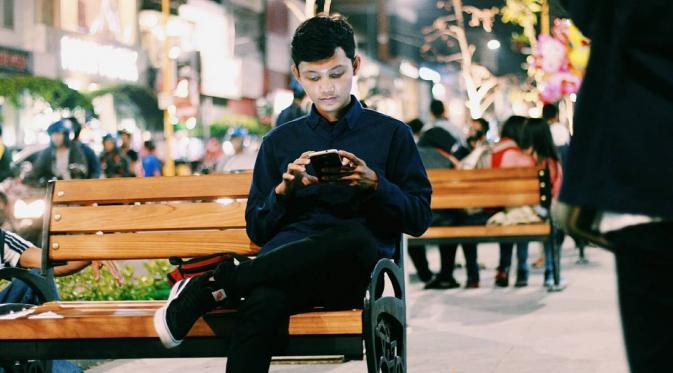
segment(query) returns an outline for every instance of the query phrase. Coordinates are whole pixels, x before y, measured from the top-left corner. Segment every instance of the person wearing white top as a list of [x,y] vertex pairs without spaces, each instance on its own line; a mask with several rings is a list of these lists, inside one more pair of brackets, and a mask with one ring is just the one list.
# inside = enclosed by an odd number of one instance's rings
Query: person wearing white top
[[432,100],[430,107],[430,111],[432,116],[433,127],[440,127],[446,130],[454,137],[456,141],[459,146],[465,146],[466,142],[465,135],[463,131],[460,127],[453,124],[449,121],[446,115],[446,111],[443,102],[436,100]]

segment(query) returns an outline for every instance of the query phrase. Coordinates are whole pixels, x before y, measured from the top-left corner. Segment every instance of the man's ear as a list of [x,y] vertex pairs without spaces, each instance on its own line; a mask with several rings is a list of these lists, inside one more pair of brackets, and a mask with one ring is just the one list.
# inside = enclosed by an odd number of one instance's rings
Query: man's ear
[[353,75],[357,75],[359,71],[361,64],[361,57],[358,55],[356,55],[353,60]]
[[296,64],[293,63],[291,66],[291,71],[295,79],[298,81],[300,80],[300,74],[298,69],[296,65]]

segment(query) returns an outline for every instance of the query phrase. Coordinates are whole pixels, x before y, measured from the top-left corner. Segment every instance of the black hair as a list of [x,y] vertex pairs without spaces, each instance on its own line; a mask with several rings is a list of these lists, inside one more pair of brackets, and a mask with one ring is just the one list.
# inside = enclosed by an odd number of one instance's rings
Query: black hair
[[488,121],[487,121],[483,118],[478,118],[474,119],[471,119],[475,122],[479,123],[483,132],[483,134],[485,134],[489,131],[490,127]]
[[447,130],[441,127],[432,127],[423,133],[420,138],[417,144],[420,147],[426,147],[439,148],[451,154],[451,150],[457,141]]
[[152,140],[148,140],[144,142],[144,147],[149,151],[154,151],[155,149],[155,145],[153,141]]
[[419,134],[421,131],[424,125],[423,120],[422,122],[419,118],[415,118],[408,122],[407,124],[411,129],[414,135],[415,134]]
[[301,62],[313,62],[323,60],[333,56],[337,48],[341,47],[348,58],[354,61],[355,57],[355,42],[353,28],[344,18],[337,16],[327,16],[321,15],[309,19],[300,24],[294,34],[291,44],[291,54],[294,64],[298,67]]
[[303,90],[295,90],[294,89],[293,94],[294,99],[300,100],[304,98],[306,96],[306,92]]
[[68,117],[63,119],[65,120],[63,121],[69,121],[70,123],[70,127],[73,134],[73,140],[78,140],[82,129],[82,125],[79,122],[75,117]]
[[443,116],[445,113],[445,107],[442,101],[441,101],[434,99],[431,102],[430,106],[430,110],[434,117],[438,118]]
[[521,133],[523,125],[526,123],[526,118],[522,116],[514,115],[508,118],[504,123],[501,130],[500,134],[501,138],[505,137],[514,140],[521,148]]
[[539,160],[550,158],[558,161],[559,159],[553,140],[549,126],[545,120],[541,118],[529,118],[525,123],[522,129],[521,136],[521,142],[520,147],[523,149],[531,148]]
[[558,107],[556,105],[550,104],[546,104],[543,106],[542,113],[542,117],[546,120],[548,121],[554,118],[558,115],[559,111]]

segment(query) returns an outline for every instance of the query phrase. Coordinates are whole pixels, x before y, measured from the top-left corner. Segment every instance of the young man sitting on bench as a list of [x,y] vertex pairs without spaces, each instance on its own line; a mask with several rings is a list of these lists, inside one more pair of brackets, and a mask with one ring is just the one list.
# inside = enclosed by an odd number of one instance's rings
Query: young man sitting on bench
[[[310,113],[273,130],[264,139],[256,162],[246,210],[247,231],[251,240],[262,248],[262,254],[253,260],[240,263],[224,262],[214,272],[175,283],[167,304],[155,314],[155,327],[164,345],[169,348],[179,345],[198,318],[222,302],[238,306],[238,317],[227,362],[227,372],[267,372],[274,347],[283,341],[279,332],[292,314],[323,306],[333,309],[361,308],[371,271],[380,258],[392,256],[402,233],[420,236],[431,223],[430,195],[431,187],[410,131],[404,123],[371,110],[364,109],[356,98],[350,95],[353,77],[359,71],[361,60],[356,53],[352,27],[342,18],[319,16],[307,20],[298,27],[292,41],[293,73],[314,103]],[[340,148],[336,154],[331,153],[333,165],[319,170],[313,152]]]

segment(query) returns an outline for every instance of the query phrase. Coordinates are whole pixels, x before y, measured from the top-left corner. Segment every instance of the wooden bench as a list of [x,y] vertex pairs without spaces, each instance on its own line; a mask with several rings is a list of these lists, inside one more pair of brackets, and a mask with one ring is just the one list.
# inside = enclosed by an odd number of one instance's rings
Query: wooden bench
[[[534,168],[510,168],[506,169],[485,169],[467,170],[445,169],[429,169],[428,174],[433,190],[431,206],[433,210],[452,209],[513,207],[531,205],[541,205],[549,209],[551,202],[551,185],[547,170]],[[560,249],[555,238],[556,233],[550,220],[545,222],[539,223],[501,226],[491,225],[467,226],[441,226],[431,227],[419,238],[407,237],[408,243],[445,244],[496,242],[543,241],[551,240],[553,247],[553,272],[555,285],[549,291],[563,290],[560,284]]]
[[[227,356],[235,310],[214,311],[199,320],[179,347],[169,350],[162,346],[153,328],[152,316],[164,301],[58,302],[55,290],[48,285],[54,263],[72,260],[122,260],[180,257],[187,258],[219,253],[232,253],[253,257],[260,249],[249,240],[245,230],[245,203],[252,176],[247,173],[201,176],[58,181],[50,183],[47,193],[48,206],[43,229],[43,276],[25,276],[46,302],[32,309],[29,314],[10,320],[0,320],[0,361],[37,360],[30,364],[49,372],[51,359],[96,359]],[[378,372],[387,367],[406,371],[406,321],[402,258],[382,259],[375,267],[362,309],[335,311],[320,309],[292,316],[289,325],[289,346],[278,354],[290,356],[343,356],[347,359],[361,359],[366,356],[369,372]],[[11,269],[3,277],[16,277],[21,270]],[[392,287],[392,292],[383,293],[385,286]]]

